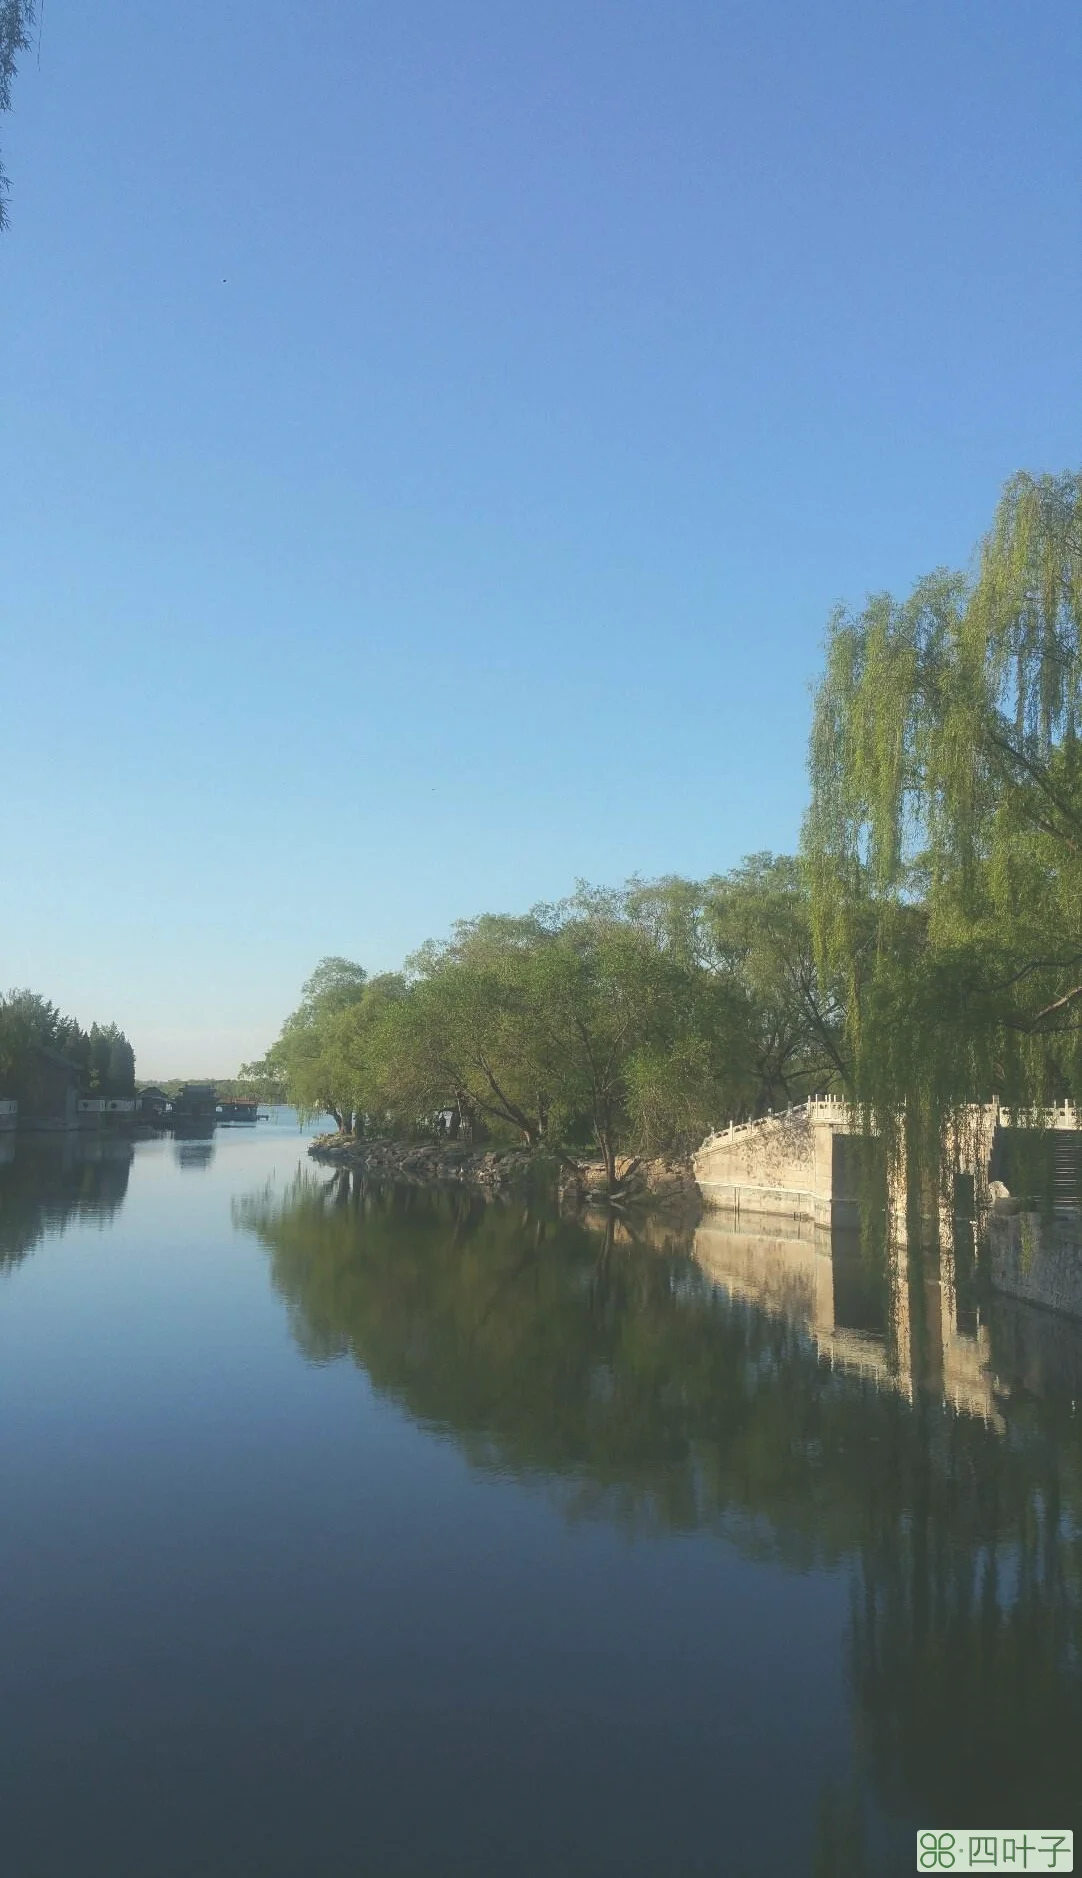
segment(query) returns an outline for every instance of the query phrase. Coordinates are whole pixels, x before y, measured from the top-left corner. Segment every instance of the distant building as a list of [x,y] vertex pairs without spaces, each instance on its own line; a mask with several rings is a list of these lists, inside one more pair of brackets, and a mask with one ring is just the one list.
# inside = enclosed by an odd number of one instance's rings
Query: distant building
[[136,1099],[138,1112],[150,1120],[159,1119],[165,1115],[169,1106],[169,1099],[161,1089],[154,1086],[149,1086],[139,1091]]
[[174,1117],[186,1120],[215,1120],[217,1111],[217,1094],[215,1085],[211,1083],[189,1083],[184,1085],[173,1099],[172,1105]]

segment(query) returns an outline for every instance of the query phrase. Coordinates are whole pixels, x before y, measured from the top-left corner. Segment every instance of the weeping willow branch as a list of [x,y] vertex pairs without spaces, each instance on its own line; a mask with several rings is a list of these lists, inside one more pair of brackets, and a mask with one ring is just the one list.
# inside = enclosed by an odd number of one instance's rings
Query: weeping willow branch
[[1082,1057],[1075,1018],[1082,987],[1074,982],[1082,953],[1063,940],[1082,925],[1082,475],[1012,478],[969,576],[941,571],[921,581],[906,602],[879,594],[859,614],[834,616],[815,709],[810,756],[812,795],[803,842],[817,952],[823,970],[844,973],[848,987],[846,1038],[854,1098],[866,1117],[897,1144],[900,1112],[929,1149],[970,1102],[986,1099],[993,1085],[1015,1105],[1035,1113],[1053,1096],[1082,1093]]

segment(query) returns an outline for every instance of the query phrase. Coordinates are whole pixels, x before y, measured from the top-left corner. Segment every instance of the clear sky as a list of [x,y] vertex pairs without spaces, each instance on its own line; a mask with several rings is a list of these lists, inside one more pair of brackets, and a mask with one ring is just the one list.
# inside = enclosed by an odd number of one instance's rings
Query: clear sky
[[1075,0],[753,0],[438,0],[83,5],[46,0],[40,51],[24,55],[0,141],[13,189],[0,252],[0,602],[4,815],[0,984],[40,988],[82,1020],[117,1018],[135,1043],[140,1075],[227,1073],[270,1041],[318,957],[340,951],[382,970],[462,915],[523,908],[590,880],[723,870],[757,849],[793,850],[800,835],[810,697],[830,606],[968,559],[1009,473],[1081,463],[1082,13]]

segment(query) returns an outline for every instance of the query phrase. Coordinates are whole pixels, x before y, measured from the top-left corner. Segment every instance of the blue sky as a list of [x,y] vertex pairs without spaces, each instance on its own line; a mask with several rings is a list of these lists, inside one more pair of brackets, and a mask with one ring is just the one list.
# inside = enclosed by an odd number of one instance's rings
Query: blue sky
[[340,951],[382,970],[459,917],[562,896],[577,879],[720,871],[760,847],[791,851],[800,836],[810,698],[830,607],[968,559],[1009,473],[1079,466],[1082,122],[1077,107],[1082,18],[1075,0],[912,0],[911,4],[472,0],[158,6],[46,0],[40,55],[24,55],[0,142],[13,187],[0,253],[0,615],[6,796],[0,984],[33,984],[85,1021],[115,1017],[134,1039],[140,1074],[228,1073],[269,1041],[318,957]]

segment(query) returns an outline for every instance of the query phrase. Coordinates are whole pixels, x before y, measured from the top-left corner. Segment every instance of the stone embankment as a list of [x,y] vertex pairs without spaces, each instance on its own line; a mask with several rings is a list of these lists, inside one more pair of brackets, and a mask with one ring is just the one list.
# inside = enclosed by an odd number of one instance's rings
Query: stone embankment
[[[618,1187],[616,1197],[621,1205],[632,1208],[647,1208],[686,1218],[693,1223],[701,1216],[703,1201],[690,1163],[674,1158],[640,1160],[620,1157],[616,1165]],[[579,1204],[603,1202],[608,1198],[606,1172],[602,1162],[590,1162],[562,1171],[561,1198]]]
[[308,1151],[314,1159],[355,1169],[377,1180],[420,1186],[467,1186],[494,1195],[516,1191],[540,1178],[555,1181],[559,1165],[525,1148],[472,1149],[452,1144],[382,1140],[360,1141],[350,1135],[330,1135],[317,1138]]
[[[568,1207],[602,1204],[609,1199],[604,1167],[600,1162],[573,1163],[523,1146],[480,1149],[432,1142],[358,1141],[353,1136],[331,1135],[316,1138],[308,1152],[318,1161],[353,1168],[375,1180],[425,1187],[465,1187],[491,1197],[510,1196],[531,1188],[547,1190]],[[656,1208],[697,1218],[701,1210],[699,1191],[689,1164],[675,1160],[635,1161],[624,1159],[617,1162],[618,1192],[614,1197],[624,1206]]]

